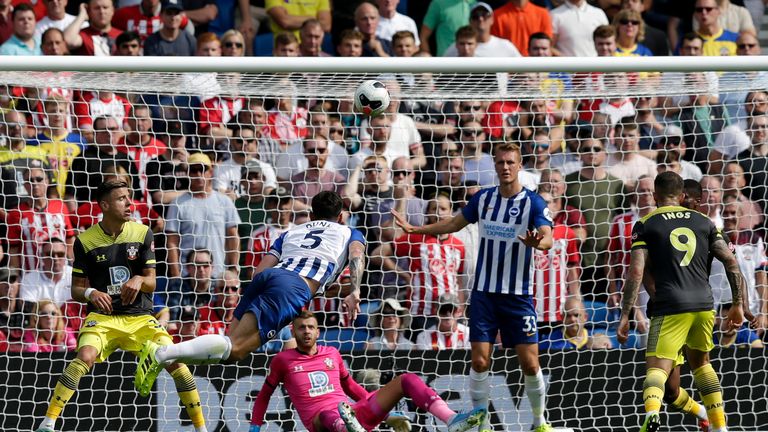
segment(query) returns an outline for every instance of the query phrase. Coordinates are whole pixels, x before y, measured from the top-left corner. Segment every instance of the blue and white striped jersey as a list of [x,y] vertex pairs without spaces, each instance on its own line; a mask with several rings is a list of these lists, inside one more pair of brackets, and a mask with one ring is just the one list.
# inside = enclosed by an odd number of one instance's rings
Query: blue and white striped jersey
[[281,234],[271,247],[269,253],[276,257],[279,261],[275,268],[280,268],[288,270],[321,283],[317,294],[321,294],[326,286],[334,282],[347,264],[348,256],[348,246],[353,241],[358,241],[365,245],[365,240],[362,234],[358,230],[333,222],[318,220],[299,225]]
[[528,229],[532,230],[541,226],[553,226],[551,214],[545,202],[537,193],[525,188],[519,193],[509,198],[502,197],[498,186],[482,190],[474,195],[462,212],[467,222],[479,224],[480,241],[473,289],[478,291],[525,296],[532,296],[532,259],[533,251],[518,239],[518,235],[525,236]]

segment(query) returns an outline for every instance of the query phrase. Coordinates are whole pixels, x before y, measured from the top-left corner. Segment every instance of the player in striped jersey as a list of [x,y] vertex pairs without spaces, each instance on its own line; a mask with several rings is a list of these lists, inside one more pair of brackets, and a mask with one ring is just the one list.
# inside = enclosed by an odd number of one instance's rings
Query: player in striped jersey
[[343,306],[353,321],[359,311],[360,287],[364,265],[365,240],[359,231],[340,224],[342,216],[342,197],[333,191],[322,191],[312,198],[312,220],[283,233],[275,242],[255,271],[255,277],[243,294],[234,315],[229,337],[220,335],[205,335],[177,345],[177,349],[168,350],[148,341],[142,349],[136,375],[136,386],[141,388],[149,389],[162,367],[181,358],[188,359],[190,364],[203,364],[218,363],[224,360],[235,362],[242,359],[275,336],[280,329],[292,321],[316,294],[322,294],[326,287],[334,282],[348,263],[351,274],[351,293],[343,300]]
[[[520,148],[515,144],[505,143],[496,146],[493,159],[500,186],[485,189],[475,194],[461,212],[452,217],[427,226],[414,227],[399,213],[393,212],[397,223],[408,233],[437,235],[456,232],[471,223],[479,223],[480,243],[475,278],[470,307],[470,338],[472,349],[472,367],[470,373],[470,394],[475,408],[488,408],[490,353],[499,332],[505,349],[514,346],[524,374],[525,388],[534,416],[534,431],[540,432],[553,430],[545,418],[545,382],[539,366],[537,321],[531,284],[533,249],[548,250],[553,245],[551,213],[543,199],[538,194],[523,187],[517,177],[522,168]],[[486,421],[479,431],[491,430]]]

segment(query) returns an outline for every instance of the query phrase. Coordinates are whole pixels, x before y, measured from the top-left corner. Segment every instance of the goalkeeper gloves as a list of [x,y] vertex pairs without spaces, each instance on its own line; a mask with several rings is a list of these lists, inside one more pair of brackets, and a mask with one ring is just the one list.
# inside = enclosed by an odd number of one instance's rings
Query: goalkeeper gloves
[[408,417],[406,417],[404,413],[398,411],[394,411],[386,418],[385,423],[389,426],[396,432],[411,432],[411,423]]

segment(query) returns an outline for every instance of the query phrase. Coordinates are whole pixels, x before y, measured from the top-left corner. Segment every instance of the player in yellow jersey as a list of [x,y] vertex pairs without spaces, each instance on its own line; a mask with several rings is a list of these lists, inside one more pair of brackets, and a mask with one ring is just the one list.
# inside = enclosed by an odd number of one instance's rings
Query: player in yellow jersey
[[684,345],[693,372],[694,380],[705,406],[713,431],[722,432],[727,430],[719,380],[709,361],[709,351],[714,347],[713,334],[715,312],[712,291],[708,282],[711,259],[715,257],[724,264],[733,295],[733,305],[728,314],[729,325],[735,328],[740,327],[744,319],[742,300],[744,280],[735,258],[721,234],[707,216],[679,205],[683,198],[683,179],[673,171],[658,174],[654,182],[657,209],[639,220],[633,228],[631,259],[623,294],[622,311],[618,332],[621,338],[627,337],[629,326],[629,315],[635,303],[649,258],[653,255],[653,264],[649,270],[655,282],[649,292],[653,307],[649,311],[651,324],[646,355],[647,373],[643,388],[643,399],[647,415],[640,432],[656,432],[660,426],[659,412],[666,382]]
[[[94,363],[104,361],[117,349],[138,353],[146,339],[161,345],[173,344],[171,337],[152,315],[152,296],[156,286],[153,232],[145,225],[130,221],[131,194],[127,184],[121,181],[107,181],[97,187],[96,198],[103,212],[103,220],[78,236],[74,246],[75,260],[73,266],[72,298],[88,304],[88,314],[78,336],[77,358],[70,362],[57,383],[44,419],[37,432],[53,432],[56,420],[76,389],[81,378],[90,370]],[[193,376],[184,364],[174,363],[165,368],[174,379],[178,394],[197,432],[206,432],[200,399]]]

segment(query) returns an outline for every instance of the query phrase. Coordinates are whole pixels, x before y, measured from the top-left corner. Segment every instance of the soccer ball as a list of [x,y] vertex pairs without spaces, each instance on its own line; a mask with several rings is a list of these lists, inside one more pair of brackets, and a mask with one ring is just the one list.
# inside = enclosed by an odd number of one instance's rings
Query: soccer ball
[[354,97],[354,105],[356,111],[368,116],[377,116],[386,111],[390,103],[390,95],[385,85],[379,81],[373,80],[366,80],[357,87]]

